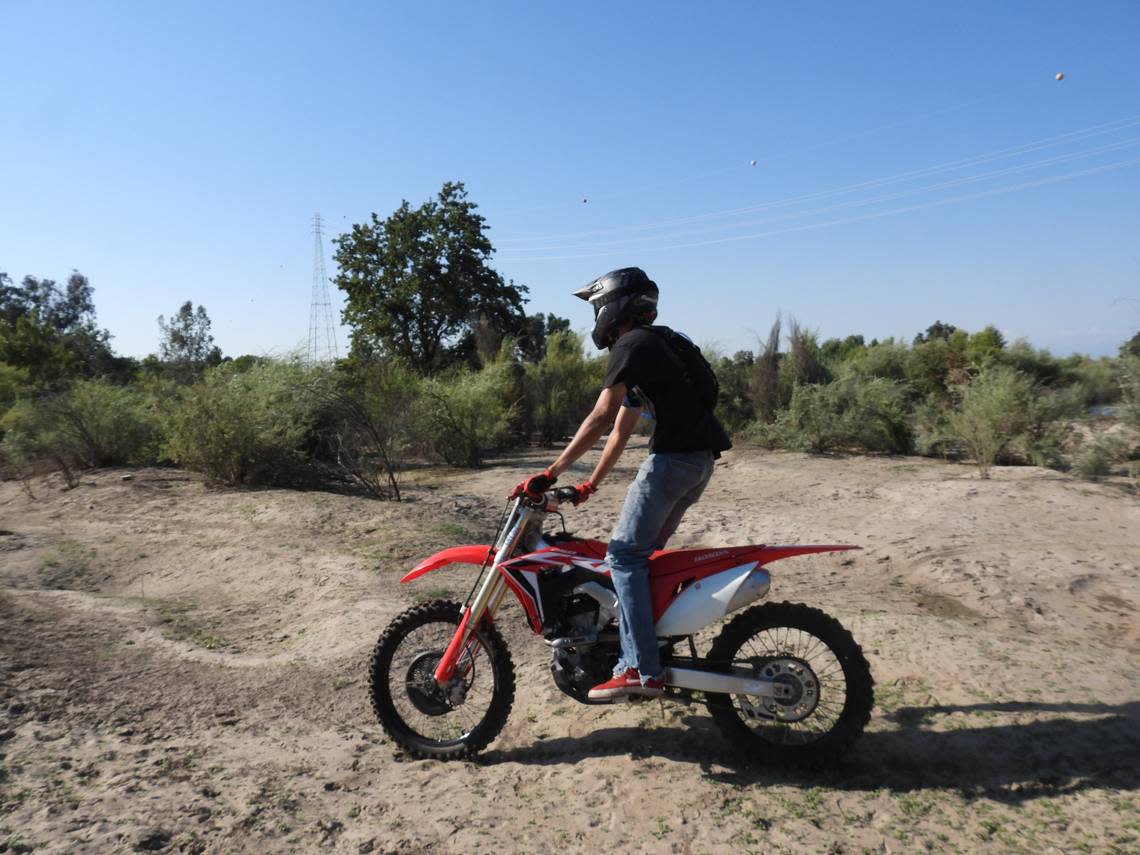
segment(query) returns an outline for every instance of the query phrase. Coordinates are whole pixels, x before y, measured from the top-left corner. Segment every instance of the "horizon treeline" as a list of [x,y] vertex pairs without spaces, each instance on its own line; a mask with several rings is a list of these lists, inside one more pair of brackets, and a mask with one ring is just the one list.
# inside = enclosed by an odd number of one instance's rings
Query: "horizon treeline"
[[[589,357],[565,318],[525,312],[527,288],[494,272],[486,224],[461,182],[447,182],[436,197],[414,208],[406,201],[386,219],[376,216],[336,238],[337,287],[347,296],[343,319],[353,332],[349,356],[329,365],[297,358],[226,357],[214,343],[207,308],[187,300],[171,316],[157,318],[156,352],[141,360],[116,355],[96,319],[93,286],[76,270],[64,285],[27,275],[19,285],[0,272],[0,472],[10,479],[56,468],[72,486],[83,467],[171,463],[224,483],[351,487],[381,498],[400,498],[400,474],[411,461],[439,461],[456,466],[479,467],[491,454],[522,445],[563,442],[587,414],[600,391],[606,356]],[[818,453],[916,454],[976,462],[984,478],[994,464],[1027,464],[1069,470],[1086,479],[1140,471],[1140,332],[1123,342],[1116,357],[1056,356],[1025,341],[1007,342],[995,325],[971,331],[937,320],[910,340],[866,340],[859,334],[823,340],[795,318],[777,319],[756,350],[706,354],[721,381],[717,412],[737,443]],[[1090,407],[1112,407],[1117,416],[1109,430],[1092,429]]]

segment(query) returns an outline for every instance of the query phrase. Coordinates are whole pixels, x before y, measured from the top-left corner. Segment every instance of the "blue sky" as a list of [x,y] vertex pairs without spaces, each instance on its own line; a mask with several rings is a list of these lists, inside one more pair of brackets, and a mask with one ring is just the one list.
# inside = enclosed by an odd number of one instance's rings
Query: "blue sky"
[[1140,322],[1140,3],[775,3],[17,3],[1,0],[0,271],[63,279],[75,267],[92,279],[99,317],[120,352],[141,356],[158,348],[157,314],[172,314],[185,299],[206,305],[225,353],[283,353],[306,341],[312,277],[311,214],[321,212],[332,233],[434,195],[445,180],[463,180],[488,221],[500,273],[530,287],[529,311],[555,312],[586,330],[590,310],[568,293],[610,268],[636,264],[662,287],[661,320],[727,352],[754,345],[780,311],[822,335],[912,336],[938,318],[974,330],[988,323],[1056,352],[1112,353]]

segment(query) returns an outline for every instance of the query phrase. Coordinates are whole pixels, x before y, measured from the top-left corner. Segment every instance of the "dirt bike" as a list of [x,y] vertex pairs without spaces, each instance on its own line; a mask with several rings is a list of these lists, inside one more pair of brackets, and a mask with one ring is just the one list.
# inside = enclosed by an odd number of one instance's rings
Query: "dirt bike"
[[[566,487],[535,497],[522,496],[508,501],[493,544],[450,547],[424,560],[402,578],[403,584],[451,564],[479,564],[481,570],[464,604],[439,599],[412,607],[397,616],[379,638],[370,660],[369,687],[373,708],[388,736],[408,753],[419,758],[466,759],[486,747],[504,727],[514,698],[515,678],[510,652],[494,620],[510,591],[520,601],[529,627],[551,647],[551,673],[557,688],[583,704],[613,703],[588,699],[590,688],[608,679],[619,656],[618,601],[608,572],[605,543],[562,532],[544,533],[543,520],[576,494]],[[665,701],[703,702],[737,756],[815,767],[839,759],[866,727],[873,703],[873,679],[859,644],[837,620],[805,604],[769,603],[746,608],[722,628],[704,657],[698,654],[695,636],[718,620],[767,596],[771,585],[768,563],[792,556],[857,549],[850,545],[752,545],[656,551],[649,560],[652,601],[665,675]]]

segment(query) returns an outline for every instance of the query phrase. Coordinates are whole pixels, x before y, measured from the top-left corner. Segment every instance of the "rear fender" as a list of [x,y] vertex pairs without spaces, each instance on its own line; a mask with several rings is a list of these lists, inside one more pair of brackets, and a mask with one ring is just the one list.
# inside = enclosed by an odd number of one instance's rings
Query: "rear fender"
[[400,581],[404,583],[414,580],[427,573],[448,565],[460,563],[482,565],[493,556],[492,546],[487,545],[463,545],[449,548],[439,552],[423,560],[404,576]]
[[855,545],[842,544],[830,545],[766,545],[757,547],[746,554],[748,559],[757,561],[762,565],[786,558],[801,555],[854,550],[858,550],[862,548]]

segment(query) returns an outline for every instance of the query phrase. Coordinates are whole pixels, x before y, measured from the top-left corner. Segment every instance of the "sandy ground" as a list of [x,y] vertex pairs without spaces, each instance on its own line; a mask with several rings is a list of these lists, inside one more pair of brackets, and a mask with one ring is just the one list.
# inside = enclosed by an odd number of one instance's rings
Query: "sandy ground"
[[[396,580],[416,559],[453,543],[487,541],[508,487],[549,460],[548,452],[527,453],[475,473],[438,470],[415,472],[401,505],[317,492],[216,490],[177,470],[88,472],[73,491],[51,476],[33,483],[34,500],[13,482],[0,485],[0,852],[529,852],[611,850],[657,852],[1138,852],[1140,842],[1140,503],[1113,485],[1091,485],[1039,468],[1000,468],[985,482],[972,469],[913,458],[824,458],[739,451],[724,456],[704,501],[690,513],[673,545],[809,542],[860,542],[864,552],[794,559],[774,565],[773,597],[812,604],[839,616],[865,648],[879,687],[872,723],[843,768],[812,774],[740,766],[701,708],[644,704],[588,709],[558,693],[546,672],[546,648],[526,630],[517,605],[501,615],[518,673],[517,701],[506,729],[477,762],[445,764],[407,759],[387,743],[367,703],[365,663],[374,639],[395,614],[420,599],[467,592],[472,568],[439,572],[402,588]],[[598,496],[566,518],[575,531],[605,539],[643,448],[633,448]]]

